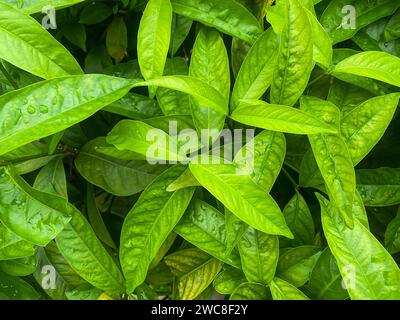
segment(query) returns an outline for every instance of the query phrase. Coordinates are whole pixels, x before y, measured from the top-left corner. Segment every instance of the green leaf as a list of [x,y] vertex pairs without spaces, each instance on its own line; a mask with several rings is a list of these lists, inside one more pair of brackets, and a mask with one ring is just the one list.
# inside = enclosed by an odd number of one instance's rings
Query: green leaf
[[305,8],[304,8],[311,27],[313,39],[313,60],[319,65],[325,69],[330,69],[332,60],[333,53],[332,46],[332,42],[328,34],[313,13]]
[[234,253],[227,255],[226,233],[225,218],[219,211],[205,202],[196,199],[189,207],[185,214],[179,222],[174,231],[183,238],[197,247],[220,260],[237,268],[240,268],[240,260],[237,254]]
[[[382,95],[388,94],[396,90],[396,88],[383,82],[364,77],[363,75],[357,75],[353,73],[335,72],[335,68],[333,68],[332,73],[336,78],[361,88],[373,93],[373,96]],[[334,49],[333,61],[333,65],[336,65],[347,59],[349,59],[354,56],[356,56],[361,52],[350,49]]]
[[274,71],[277,59],[277,53],[278,45],[277,38],[272,29],[273,28],[268,28],[257,40],[248,53],[241,66],[234,85],[231,101],[231,111],[235,110],[239,105],[241,99],[250,100],[256,100],[262,97],[262,96],[271,84]]
[[395,1],[387,0],[379,0],[372,2],[360,0],[333,0],[327,6],[321,18],[321,23],[332,39],[334,44],[349,39],[358,32],[357,31],[373,22],[390,15],[394,13],[396,9],[400,7],[400,4]]
[[400,87],[400,58],[394,56],[385,52],[380,52],[370,51],[368,52],[364,52],[353,55],[339,62],[333,69],[333,75],[344,73],[347,73],[382,81],[395,86]]
[[373,98],[361,104],[350,112],[343,118],[341,120],[341,133],[345,141],[354,165],[358,164],[372,149],[381,139],[389,125],[395,113],[399,101],[400,95],[396,93]]
[[135,83],[134,87],[147,86],[157,86],[179,91],[191,95],[198,103],[208,105],[208,107],[222,114],[228,114],[228,106],[226,101],[224,97],[215,89],[209,85],[205,82],[195,78],[187,76],[182,76],[177,75],[173,76],[166,76],[144,82]]
[[127,93],[125,96],[118,100],[103,108],[102,110],[113,113],[135,120],[141,120],[163,115],[156,100],[151,99],[148,97],[137,94],[131,93]]
[[3,290],[0,290],[0,300],[36,300],[40,298],[40,294],[35,291],[33,287],[23,280],[18,277],[8,275],[0,271],[0,286]]
[[86,37],[87,39],[86,32],[86,27],[80,24],[71,24],[64,27],[63,27],[62,31],[64,36],[73,44],[77,46],[83,50],[85,53],[86,51]]
[[281,246],[293,246],[309,245],[313,244],[315,233],[315,229],[313,219],[311,215],[310,211],[306,202],[300,193],[297,190],[296,193],[287,204],[284,209],[283,212],[284,217],[287,224],[294,236],[294,239],[290,240],[286,239],[281,239]]
[[235,268],[227,266],[224,266],[224,270],[217,275],[213,282],[213,285],[216,291],[221,294],[229,294],[233,293],[238,286],[246,281],[244,274],[239,270]]
[[385,39],[386,41],[390,41],[395,40],[400,38],[400,11],[397,11],[391,18],[387,24],[384,31]]
[[127,292],[130,293],[145,280],[149,265],[157,253],[162,244],[181,218],[189,203],[194,192],[194,188],[185,188],[171,193],[165,190],[184,170],[184,166],[174,166],[162,174],[151,183],[144,191],[125,219],[121,234],[121,246],[120,251],[121,263],[127,283]]
[[0,101],[0,155],[38,139],[51,135],[69,127],[87,118],[99,110],[104,106],[123,97],[131,88],[131,81],[102,75],[85,75],[68,77],[40,82],[24,88],[1,96]]
[[0,58],[5,60],[18,67],[42,78],[48,79],[70,75],[82,74],[82,71],[79,65],[70,53],[58,42],[34,19],[7,4],[0,2]]
[[338,264],[339,270],[342,275],[345,284],[350,296],[354,300],[376,300],[399,299],[400,295],[400,270],[396,263],[390,255],[372,234],[359,222],[355,220],[353,229],[349,229],[343,222],[337,214],[336,210],[321,196],[317,195],[320,202],[322,213],[322,223],[324,232],[330,248]]
[[400,169],[396,168],[389,168],[381,167],[383,168],[371,169],[361,169],[356,171],[357,181],[357,188],[365,205],[377,207],[400,204]]
[[[356,186],[355,173],[350,155],[347,147],[342,137],[338,135],[328,134],[322,134],[318,135],[309,135],[309,139],[315,159],[325,182],[326,188],[332,201],[337,207],[348,225],[352,226],[352,207]],[[338,108],[331,103],[317,98],[309,97],[303,97],[301,101],[301,108],[320,117],[328,123],[334,126],[339,126],[340,116],[340,112]]]
[[[169,89],[163,88],[158,88],[157,93],[157,99],[160,107],[164,115],[191,115],[191,111],[189,103],[189,98],[187,94],[177,91]],[[180,57],[176,57],[171,59],[167,59],[164,71],[164,75],[188,75],[189,70],[184,59]]]
[[398,213],[396,217],[389,223],[385,232],[385,246],[389,253],[393,255],[399,252],[400,252],[400,214]]
[[289,282],[296,287],[299,287],[305,284],[310,278],[311,273],[321,253],[320,248],[313,246],[301,246],[299,247],[287,249],[281,253],[277,267],[277,275],[281,278]]
[[254,43],[259,35],[262,31],[259,23],[257,20],[245,7],[233,0],[216,1],[210,0],[172,0],[171,2],[175,13],[185,16],[193,20],[198,21],[208,26],[214,27],[222,32],[246,41],[250,43]]
[[277,236],[269,235],[261,232],[250,227],[248,227],[238,244],[238,247],[242,263],[242,268],[247,280],[250,282],[255,282],[267,285],[271,282],[274,277],[279,255],[279,241]]
[[294,286],[287,282],[279,278],[274,278],[270,286],[271,292],[274,301],[275,300],[309,300],[309,298],[302,292]]
[[[194,45],[191,60],[189,71],[189,75],[206,83],[218,91],[223,96],[225,101],[224,105],[228,106],[230,91],[230,84],[229,61],[225,46],[222,38],[216,30],[209,28],[202,28],[198,34]],[[199,133],[204,129],[210,130],[215,129],[219,131],[223,129],[225,118],[225,114],[208,106],[208,104],[202,104],[196,101],[191,100],[191,107],[193,120]]]
[[84,145],[75,161],[76,168],[79,172],[86,180],[112,194],[120,196],[126,196],[138,193],[144,189],[148,184],[154,180],[160,172],[159,168],[149,164],[145,161],[134,161],[121,160],[98,152],[98,148],[100,148],[107,145],[104,137],[100,137],[91,141]]
[[167,191],[171,192],[176,191],[180,189],[195,186],[201,186],[201,185],[194,177],[189,169],[187,169],[172,183],[167,187]]
[[0,269],[4,272],[12,276],[27,276],[32,274],[36,271],[37,267],[37,260],[35,255],[31,255],[33,256],[26,257],[10,260],[0,261]]
[[108,135],[106,141],[111,144],[115,145],[120,150],[126,150],[137,153],[146,157],[149,161],[153,161],[156,163],[159,161],[183,161],[187,160],[185,154],[181,154],[181,149],[178,150],[177,137],[173,138],[163,131],[161,129],[155,128],[143,122],[134,120],[122,120],[116,125]]
[[41,169],[36,177],[34,184],[34,188],[44,192],[59,195],[66,199],[68,198],[67,189],[66,177],[62,158],[56,158],[50,162],[45,166]]
[[[85,283],[87,283],[74,272],[62,256],[54,242],[50,242],[45,248],[38,248],[37,251],[38,267],[33,275],[37,282],[42,288],[52,299],[59,300],[66,300],[65,292],[68,288],[75,287]],[[53,275],[52,271],[56,272]]]
[[90,25],[99,23],[103,21],[112,15],[112,8],[101,2],[95,2],[86,6],[81,12],[79,18],[79,23],[83,24],[87,24]]
[[[138,34],[137,44],[138,58],[141,71],[145,80],[150,80],[162,76],[170,44],[172,17],[172,9],[170,0],[150,0],[148,3],[141,19]],[[150,96],[153,97],[155,93],[154,89],[150,88]]]
[[104,222],[100,212],[97,207],[94,191],[92,186],[88,184],[87,188],[86,201],[86,207],[89,221],[94,231],[99,239],[110,247],[116,250],[116,246],[110,235]]
[[128,44],[127,28],[124,19],[120,16],[116,16],[108,27],[106,37],[106,47],[109,54],[118,64],[125,56]]
[[284,133],[268,131],[264,130],[253,139],[245,145],[242,149],[238,151],[234,159],[234,163],[244,168],[249,168],[254,182],[264,189],[266,192],[270,192],[280,172],[285,157],[286,147],[286,143]]
[[3,167],[0,171],[0,185],[2,190],[8,190],[1,193],[0,200],[0,220],[4,225],[23,239],[36,244],[44,246],[58,235],[71,218],[70,216],[72,212],[71,208],[65,200],[57,196],[41,192],[31,187],[9,167]]
[[328,124],[325,123],[312,114],[298,109],[286,106],[271,104],[261,101],[246,101],[244,105],[242,105],[234,111],[230,117],[235,121],[249,125],[269,130],[297,134],[337,133],[337,129]]
[[[23,0],[25,1],[17,0],[1,0],[0,2],[6,3],[27,14],[31,14],[40,12],[50,3],[46,0]],[[60,9],[71,6],[78,3],[85,1],[83,0],[55,0],[51,2],[51,6],[56,9]]]
[[250,283],[246,282],[239,285],[231,295],[229,300],[270,300],[270,294],[265,286],[261,284],[255,283]]
[[170,43],[169,52],[172,57],[175,56],[175,55],[183,43],[188,35],[191,29],[193,22],[192,20],[184,16],[181,16],[174,13],[172,18],[171,35]]
[[[280,44],[278,52],[278,60],[271,87],[271,103],[284,105],[293,106],[303,93],[307,85],[313,66],[313,39],[309,36],[313,33],[305,9],[301,5],[298,0],[286,0],[284,1],[279,1],[274,10],[281,10],[284,15],[281,19],[282,26],[280,31],[276,29],[274,20],[270,21],[275,31],[280,37]],[[302,71],[298,72],[299,67]]]
[[88,222],[82,214],[76,208],[72,214],[72,218],[62,232],[57,236],[56,241],[58,247],[62,255],[75,272],[92,285],[109,293],[123,293],[125,289],[123,277],[113,258],[108,253],[102,245]]
[[4,260],[15,259],[32,256],[35,252],[34,245],[24,240],[8,229],[4,225],[0,224],[0,260]]
[[309,289],[313,297],[314,298],[320,300],[343,300],[348,298],[348,293],[346,289],[342,287],[342,278],[339,271],[337,264],[332,254],[327,247],[322,253],[319,258],[311,274],[309,285]]
[[250,176],[238,174],[235,166],[228,164],[204,164],[196,163],[190,162],[190,169],[197,180],[212,194],[240,219],[244,221],[254,228],[269,234],[277,234],[292,237],[291,233],[287,227],[281,212],[273,198],[254,182]]
[[202,293],[212,282],[222,267],[222,263],[216,259],[196,248],[192,249],[187,249],[176,252],[166,257],[165,260],[166,264],[170,267],[172,272],[177,278],[177,287],[179,300],[192,300]]

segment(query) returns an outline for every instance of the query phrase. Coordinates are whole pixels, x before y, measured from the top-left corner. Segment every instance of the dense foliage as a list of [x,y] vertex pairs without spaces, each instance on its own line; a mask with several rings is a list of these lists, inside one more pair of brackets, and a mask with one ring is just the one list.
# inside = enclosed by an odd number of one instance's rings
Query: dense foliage
[[[0,0],[0,299],[245,299],[256,300],[351,299],[400,299],[400,120],[397,109],[400,93],[400,0],[124,0],[118,1],[46,0]],[[218,137],[221,132],[234,134],[232,139]],[[247,137],[255,128],[255,137]]]

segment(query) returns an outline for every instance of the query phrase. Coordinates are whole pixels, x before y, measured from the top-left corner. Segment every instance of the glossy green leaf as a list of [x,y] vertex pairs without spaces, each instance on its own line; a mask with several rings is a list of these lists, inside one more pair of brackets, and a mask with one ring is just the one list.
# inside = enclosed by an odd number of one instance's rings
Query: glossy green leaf
[[[222,38],[216,30],[209,28],[202,28],[198,34],[194,45],[191,60],[189,71],[190,76],[203,81],[218,91],[224,97],[225,105],[229,104],[230,84],[229,61],[225,46]],[[208,106],[208,104],[201,104],[200,102],[191,100],[192,117],[199,133],[203,129],[217,129],[219,132],[224,127],[225,114]]]
[[33,186],[37,189],[44,192],[55,194],[59,195],[66,199],[68,198],[67,189],[66,177],[62,158],[56,158],[43,167],[37,175]]
[[187,241],[193,244],[200,249],[206,252],[220,260],[235,267],[240,268],[240,260],[237,254],[233,253],[227,256],[225,218],[219,211],[205,202],[197,200],[191,204],[185,214],[174,229],[175,232]]
[[349,229],[341,220],[336,211],[322,196],[318,196],[320,202],[322,213],[322,223],[325,235],[329,246],[338,264],[339,270],[343,277],[344,282],[351,298],[355,300],[374,300],[399,299],[400,295],[400,269],[390,255],[372,234],[359,222],[355,220],[353,229]]
[[72,213],[72,218],[65,228],[56,238],[57,245],[62,255],[75,272],[88,282],[94,286],[110,293],[121,293],[125,291],[124,279],[117,265],[112,257],[108,253],[102,245],[88,222],[85,218],[76,208]]
[[257,20],[245,7],[233,0],[218,1],[208,0],[172,0],[171,2],[175,13],[182,15],[194,20],[215,28],[225,33],[246,41],[250,43],[254,43],[261,32],[261,26]]
[[259,37],[248,53],[241,66],[234,85],[231,101],[231,111],[235,110],[239,105],[241,99],[250,100],[256,100],[262,97],[262,96],[271,84],[274,71],[277,59],[277,54],[278,44],[276,35],[270,27]]
[[385,52],[380,52],[371,51],[367,52],[363,52],[349,57],[340,62],[334,67],[333,72],[334,75],[342,73],[346,73],[369,78],[381,81],[395,86],[400,87],[400,83],[399,79],[400,73],[400,58],[394,56]]
[[313,39],[308,36],[312,34],[312,29],[305,10],[298,0],[287,0],[283,1],[279,1],[273,10],[280,10],[279,13],[283,13],[283,18],[281,15],[280,27],[276,28],[275,19],[270,21],[274,30],[280,37],[280,43],[277,61],[277,66],[273,76],[273,80],[271,86],[271,103],[284,105],[293,106],[303,93],[307,85],[313,66]]
[[188,35],[191,29],[193,22],[191,19],[181,15],[173,14],[171,26],[171,35],[169,52],[172,57],[175,56],[175,55]]
[[399,101],[400,95],[396,93],[373,98],[361,104],[350,112],[343,118],[341,120],[341,133],[345,141],[354,164],[355,165],[359,163],[371,150],[379,141],[382,137],[390,123],[394,115]]
[[309,298],[302,292],[294,286],[287,282],[279,278],[275,278],[272,282],[270,286],[272,296],[274,300],[309,300]]
[[341,276],[336,262],[328,247],[322,253],[319,258],[311,274],[309,285],[310,292],[312,293],[313,298],[320,300],[343,300],[348,298],[348,294],[347,290],[343,287],[342,282],[343,281]]
[[4,260],[15,259],[32,256],[35,252],[34,246],[30,243],[24,240],[5,227],[4,225],[0,224],[0,260]]
[[56,237],[68,222],[71,218],[71,209],[66,202],[62,198],[41,192],[31,187],[9,167],[3,167],[0,171],[0,183],[2,191],[0,199],[0,220],[5,226],[22,238],[30,242],[43,246]]
[[297,134],[336,133],[337,129],[328,124],[325,123],[310,113],[291,107],[280,105],[271,104],[261,101],[246,101],[246,103],[238,108],[232,113],[231,118],[236,121],[248,125],[274,131]]
[[239,218],[255,228],[269,234],[279,234],[289,237],[293,236],[287,227],[280,210],[273,198],[254,182],[250,176],[238,174],[234,165],[226,164],[203,164],[190,162],[190,169],[197,180],[212,194]]
[[100,137],[87,143],[80,151],[79,155],[75,161],[76,167],[81,175],[87,180],[93,184],[98,186],[110,193],[120,196],[128,196],[142,191],[156,177],[160,170],[144,161],[131,161],[121,160],[108,156],[97,151],[98,148],[105,145],[105,138]]
[[385,232],[385,246],[389,253],[394,254],[400,252],[400,214],[398,213],[396,217],[389,223]]
[[220,270],[222,266],[221,262],[198,249],[194,248],[195,249],[187,249],[176,252],[166,257],[165,260],[166,264],[170,267],[172,272],[177,278],[177,287],[179,300],[192,300],[202,293],[214,279]]
[[375,207],[395,205],[400,203],[400,170],[396,168],[378,168],[376,169],[361,169],[356,171],[357,179],[357,188],[365,205],[368,206],[377,206]]
[[274,277],[279,255],[279,241],[277,236],[266,234],[249,227],[239,241],[238,246],[242,263],[242,269],[246,277],[249,282],[255,282],[267,285],[271,282]]
[[287,204],[284,209],[283,214],[285,218],[287,224],[294,236],[294,240],[281,239],[280,243],[284,246],[291,246],[312,245],[315,234],[314,222],[308,206],[306,202],[300,193],[297,190],[296,193]]
[[224,97],[215,89],[209,85],[205,82],[195,78],[188,76],[182,76],[177,75],[173,76],[166,76],[156,79],[143,82],[136,83],[133,87],[148,86],[157,86],[179,91],[191,95],[198,103],[208,105],[208,107],[222,114],[228,114],[228,106],[226,101]]
[[388,41],[395,40],[400,38],[400,11],[397,11],[391,18],[385,27],[384,33],[385,35],[385,40]]
[[35,254],[34,256],[20,258],[11,260],[0,261],[0,269],[4,272],[12,276],[27,276],[33,274],[37,268],[37,262]]
[[171,193],[165,190],[184,170],[184,166],[175,166],[166,171],[153,181],[144,191],[125,219],[121,235],[121,246],[120,251],[121,263],[127,283],[127,292],[131,292],[144,281],[150,264],[162,244],[181,218],[189,203],[194,192],[194,188],[185,188]]
[[78,122],[87,118],[109,103],[117,100],[123,96],[130,90],[131,82],[127,80],[101,75],[85,75],[68,77],[40,82],[0,97],[0,154],[3,154],[35,140],[42,138],[67,128]]
[[[326,134],[310,135],[309,139],[313,152],[314,156],[326,185],[327,190],[330,196],[345,220],[347,224],[352,225],[352,208],[354,196],[356,188],[355,173],[350,155],[344,139],[340,135]],[[340,116],[339,109],[331,103],[312,97],[304,97],[301,101],[301,108],[309,112],[320,116],[320,118],[334,126],[339,126]]]
[[277,267],[277,275],[281,278],[289,282],[296,287],[299,287],[305,284],[310,278],[311,273],[321,253],[320,248],[313,246],[301,246],[299,247],[287,249],[281,253]]
[[118,123],[108,135],[106,141],[115,146],[120,150],[127,150],[146,156],[147,160],[158,161],[181,161],[186,160],[186,155],[180,153],[181,149],[178,150],[177,142],[161,129],[155,128],[143,122],[134,120],[123,120]]
[[52,298],[56,300],[61,300],[66,299],[65,292],[67,289],[87,283],[74,272],[65,260],[59,251],[55,242],[51,242],[44,248],[38,248],[37,251],[38,267],[33,276],[44,291]]
[[0,271],[0,300],[36,300],[40,298],[40,294],[34,290],[32,286],[23,280],[18,277],[8,275]]
[[[163,88],[158,88],[157,93],[157,99],[160,107],[164,115],[191,115],[191,111],[189,103],[189,98],[187,94],[177,91],[169,89]],[[188,75],[189,70],[184,59],[179,57],[176,57],[171,59],[167,59],[164,71],[164,75]]]
[[29,72],[45,79],[49,79],[59,77],[78,74],[82,73],[80,66],[69,52],[58,42],[35,20],[7,4],[0,2],[0,58],[5,60],[18,67]]
[[246,281],[244,274],[240,270],[228,266],[224,266],[224,270],[217,275],[213,282],[213,285],[216,291],[221,294],[229,294],[233,293],[238,286]]
[[[140,24],[138,34],[138,58],[141,71],[145,80],[150,80],[163,75],[164,67],[170,44],[172,16],[172,9],[170,0],[150,0],[145,8]],[[154,89],[150,88],[150,97],[154,96]]]
[[267,287],[261,284],[255,283],[250,283],[246,282],[239,285],[230,296],[230,300],[270,300],[270,294],[268,291]]
[[263,131],[239,150],[234,158],[234,162],[245,169],[245,168],[249,168],[254,182],[264,189],[266,192],[270,192],[280,172],[285,157],[286,147],[286,143],[284,133],[268,131]]
[[[49,4],[47,0],[26,0],[22,1],[18,0],[1,0],[0,2],[6,3],[11,5],[17,9],[27,14],[31,14],[43,11],[41,10]],[[56,9],[60,9],[71,6],[78,3],[85,1],[83,0],[54,0],[51,4],[52,7]]]
[[332,43],[328,34],[315,16],[312,12],[305,8],[305,11],[311,27],[313,38],[313,60],[325,69],[329,69],[331,67],[332,57],[333,56]]
[[351,38],[359,30],[369,24],[383,17],[388,16],[394,13],[396,9],[400,7],[400,4],[395,1],[387,0],[378,0],[371,3],[371,2],[360,0],[333,0],[327,6],[321,18],[321,23],[330,35],[334,44]]
[[104,222],[100,212],[97,207],[94,191],[92,186],[88,184],[86,198],[87,203],[86,204],[87,208],[86,208],[88,216],[88,220],[97,236],[102,242],[106,244],[110,247],[116,249],[116,246],[110,235]]

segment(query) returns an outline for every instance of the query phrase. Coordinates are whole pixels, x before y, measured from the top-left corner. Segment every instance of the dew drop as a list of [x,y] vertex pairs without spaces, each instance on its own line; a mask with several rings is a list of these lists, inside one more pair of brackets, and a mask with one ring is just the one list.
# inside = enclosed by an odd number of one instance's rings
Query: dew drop
[[29,114],[34,114],[36,112],[36,108],[32,106],[28,106],[27,111]]
[[48,113],[48,107],[43,105],[42,104],[39,108],[39,111],[44,114],[47,113]]

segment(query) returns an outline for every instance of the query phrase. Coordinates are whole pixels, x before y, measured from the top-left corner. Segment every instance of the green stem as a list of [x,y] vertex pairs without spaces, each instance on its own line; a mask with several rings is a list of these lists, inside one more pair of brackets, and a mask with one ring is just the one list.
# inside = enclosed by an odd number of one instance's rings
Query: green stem
[[4,75],[9,82],[14,88],[15,89],[19,89],[17,84],[13,79],[6,69],[5,68],[1,62],[0,63],[0,70]]

